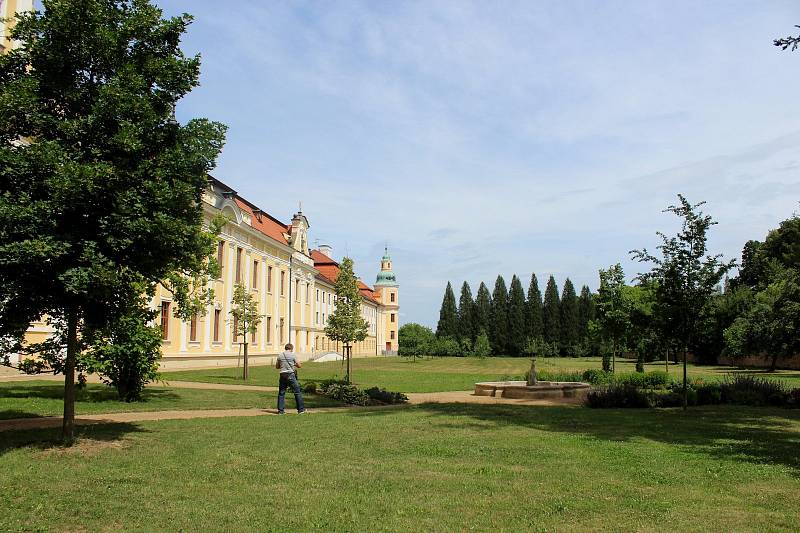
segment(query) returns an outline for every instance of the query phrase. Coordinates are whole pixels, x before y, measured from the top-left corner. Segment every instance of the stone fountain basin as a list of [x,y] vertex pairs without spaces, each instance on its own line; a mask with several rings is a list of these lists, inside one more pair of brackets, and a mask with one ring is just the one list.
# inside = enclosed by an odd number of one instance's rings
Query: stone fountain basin
[[528,386],[525,381],[499,381],[495,382],[483,382],[475,384],[474,395],[481,396],[499,397],[513,399],[529,399],[568,398],[585,397],[591,387],[589,383],[575,382],[563,382],[539,381],[536,385]]

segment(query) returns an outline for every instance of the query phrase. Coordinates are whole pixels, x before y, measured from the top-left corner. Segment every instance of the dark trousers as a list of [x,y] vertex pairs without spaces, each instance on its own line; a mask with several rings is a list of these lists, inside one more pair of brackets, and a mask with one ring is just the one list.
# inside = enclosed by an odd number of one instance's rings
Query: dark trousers
[[285,397],[287,388],[291,387],[294,393],[298,413],[304,411],[304,404],[302,392],[294,372],[286,372],[280,374],[278,401],[278,409],[279,413],[283,413],[285,409]]

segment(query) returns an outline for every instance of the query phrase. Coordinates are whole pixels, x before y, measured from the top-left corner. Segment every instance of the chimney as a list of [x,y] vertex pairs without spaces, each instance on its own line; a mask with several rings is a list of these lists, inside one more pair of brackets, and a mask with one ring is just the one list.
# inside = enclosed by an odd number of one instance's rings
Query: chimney
[[330,245],[324,244],[318,247],[319,252],[329,258],[332,258],[332,248]]

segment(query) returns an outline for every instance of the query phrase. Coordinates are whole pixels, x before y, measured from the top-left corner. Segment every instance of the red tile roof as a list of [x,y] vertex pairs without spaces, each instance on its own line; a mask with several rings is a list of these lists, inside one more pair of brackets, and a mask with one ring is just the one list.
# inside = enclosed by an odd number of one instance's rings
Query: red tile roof
[[236,195],[235,200],[238,207],[243,211],[249,214],[251,218],[251,225],[253,228],[281,244],[288,245],[288,242],[285,236],[286,232],[286,225],[264,212],[258,214],[254,213],[254,206]]
[[[319,271],[317,278],[332,285],[334,285],[339,273],[339,267],[336,261],[317,250],[312,250],[310,255],[314,263],[315,268]],[[359,291],[364,298],[376,304],[380,303],[376,298],[373,290],[362,281],[358,279],[358,285]]]

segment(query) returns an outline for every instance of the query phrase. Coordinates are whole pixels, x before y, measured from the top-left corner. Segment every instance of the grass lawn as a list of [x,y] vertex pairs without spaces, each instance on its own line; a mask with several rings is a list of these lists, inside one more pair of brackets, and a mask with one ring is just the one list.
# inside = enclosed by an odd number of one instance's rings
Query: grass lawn
[[[277,403],[277,392],[182,389],[154,386],[145,388],[144,401],[131,403],[121,402],[117,400],[115,391],[104,385],[91,384],[78,393],[76,404],[76,415],[87,414],[135,411],[179,410],[241,408],[275,408]],[[15,382],[0,382],[0,419],[21,418],[25,417],[59,415],[63,414],[63,383],[49,381],[17,381]],[[323,397],[308,395],[304,398],[309,407],[339,405]],[[287,407],[294,408],[294,397],[287,393]]]
[[[427,358],[414,362],[410,359],[397,357],[353,358],[353,382],[364,387],[380,386],[389,390],[404,392],[429,392],[463,390],[471,390],[475,382],[514,377],[520,379],[529,368],[530,362],[527,358]],[[763,371],[721,366],[701,366],[689,365],[689,376],[710,379],[721,379],[727,374],[733,372],[752,373],[786,381],[791,386],[800,388],[800,371],[778,371],[769,374]],[[220,383],[242,383],[240,376],[241,370],[233,368],[167,372],[163,374],[165,380],[187,380]],[[564,370],[584,370],[590,368],[602,368],[601,358],[539,358],[537,362],[537,369]],[[306,363],[299,372],[301,381],[318,380],[344,376],[344,367],[341,362]],[[251,367],[251,377],[248,383],[274,386],[277,382],[277,372],[270,366]],[[634,372],[635,362],[617,360],[617,372]],[[677,378],[682,375],[681,365],[671,364],[669,372]],[[664,370],[664,362],[646,364],[646,370]]]
[[591,530],[794,531],[800,522],[800,411],[726,406],[695,408],[686,415],[679,410],[591,410],[583,408],[474,405],[427,405],[400,409],[313,414],[305,417],[265,417],[168,421],[81,427],[78,445],[68,450],[41,442],[58,434],[56,430],[13,432],[0,440],[3,474],[0,478],[0,530],[221,530],[450,531],[476,530],[586,531]]

